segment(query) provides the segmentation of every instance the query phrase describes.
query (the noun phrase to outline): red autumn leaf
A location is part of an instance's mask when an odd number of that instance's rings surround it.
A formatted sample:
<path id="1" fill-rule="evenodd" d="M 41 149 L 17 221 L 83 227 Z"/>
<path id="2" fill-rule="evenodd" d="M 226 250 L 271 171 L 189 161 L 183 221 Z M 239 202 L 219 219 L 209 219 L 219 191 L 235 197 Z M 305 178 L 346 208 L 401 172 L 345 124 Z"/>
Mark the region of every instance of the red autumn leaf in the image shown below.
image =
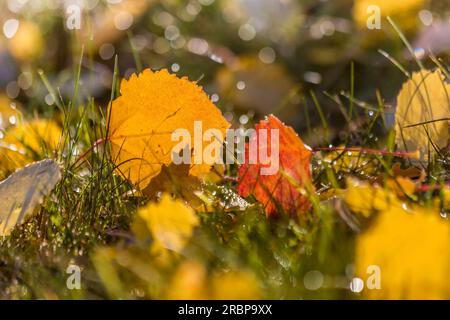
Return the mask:
<path id="1" fill-rule="evenodd" d="M 302 189 L 307 189 L 311 187 L 311 171 L 310 164 L 312 152 L 310 148 L 306 146 L 292 128 L 282 123 L 277 117 L 271 115 L 265 120 L 261 121 L 255 127 L 257 134 L 254 134 L 246 145 L 245 161 L 240 167 L 238 173 L 238 191 L 241 196 L 246 197 L 253 195 L 265 206 L 266 216 L 275 215 L 281 211 L 291 214 L 298 213 L 303 213 L 310 208 L 310 202 L 306 196 L 298 191 Z M 272 174 L 262 174 L 261 169 L 270 166 L 264 159 L 261 159 L 261 151 L 270 157 L 272 151 L 276 152 L 276 147 L 278 147 L 279 159 L 278 169 Z M 249 155 L 250 146 L 252 142 L 258 147 L 257 161 L 251 161 Z M 259 146 L 258 139 L 261 131 L 267 131 L 267 143 L 262 143 Z M 278 129 L 279 138 L 277 144 L 275 140 L 272 144 L 270 129 Z"/>

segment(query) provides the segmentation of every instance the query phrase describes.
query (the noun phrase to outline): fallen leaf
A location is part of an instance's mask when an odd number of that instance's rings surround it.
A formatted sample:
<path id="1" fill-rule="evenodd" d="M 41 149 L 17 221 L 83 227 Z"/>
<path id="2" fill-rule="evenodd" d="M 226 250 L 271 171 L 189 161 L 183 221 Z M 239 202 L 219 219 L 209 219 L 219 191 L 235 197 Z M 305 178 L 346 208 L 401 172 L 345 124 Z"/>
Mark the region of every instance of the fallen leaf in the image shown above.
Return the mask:
<path id="1" fill-rule="evenodd" d="M 6 95 L 0 94 L 0 130 L 3 130 L 7 128 L 18 121 L 19 121 L 20 113 L 19 108 L 17 108 L 16 103 L 10 100 Z M 0 132 L 0 137 L 2 136 L 2 132 Z"/>
<path id="2" fill-rule="evenodd" d="M 292 128 L 285 125 L 275 116 L 271 115 L 266 119 L 260 122 L 256 126 L 256 133 L 263 129 L 279 129 L 279 169 L 275 174 L 269 175 L 261 175 L 261 169 L 268 166 L 262 164 L 259 158 L 256 164 L 249 164 L 249 144 L 246 145 L 246 157 L 245 162 L 240 167 L 238 173 L 238 192 L 241 196 L 246 197 L 253 195 L 265 206 L 266 216 L 274 215 L 281 210 L 289 214 L 296 213 L 303 213 L 310 208 L 310 202 L 307 197 L 303 194 L 301 189 L 312 189 L 311 182 L 311 171 L 310 164 L 312 153 L 310 148 L 306 146 Z M 258 147 L 267 148 L 271 145 L 271 136 L 268 132 L 267 137 L 267 145 Z M 250 140 L 258 139 L 258 134 L 255 134 Z M 267 154 L 271 154 L 272 150 L 268 150 Z"/>
<path id="3" fill-rule="evenodd" d="M 256 278 L 250 273 L 242 271 L 231 271 L 226 273 L 216 275 L 212 280 L 212 299 L 219 300 L 251 300 L 260 299 L 260 290 Z"/>
<path id="4" fill-rule="evenodd" d="M 10 52 L 17 60 L 24 62 L 30 62 L 34 60 L 39 58 L 43 52 L 45 47 L 45 41 L 40 27 L 36 23 L 22 20 L 19 24 L 18 28 L 16 32 L 12 38 L 8 40 L 7 44 Z"/>
<path id="5" fill-rule="evenodd" d="M 42 202 L 44 197 L 49 194 L 61 178 L 60 166 L 53 160 L 48 159 L 28 165 L 24 168 L 19 170 L 0 183 L 0 219 L 0 236 L 8 235 L 15 226 L 22 223 L 26 217 L 33 213 L 36 207 Z"/>
<path id="6" fill-rule="evenodd" d="M 359 28 L 367 28 L 369 22 L 374 21 L 374 16 L 377 12 L 374 7 L 379 9 L 379 12 L 383 18 L 388 17 L 393 18 L 396 23 L 398 23 L 402 30 L 409 31 L 414 30 L 417 26 L 416 19 L 411 19 L 412 16 L 416 16 L 420 9 L 425 6 L 425 0 L 405 0 L 401 1 L 381 0 L 355 0 L 353 8 L 353 17 Z"/>
<path id="7" fill-rule="evenodd" d="M 50 120 L 43 120 L 39 119 L 28 122 L 20 123 L 16 126 L 12 126 L 5 131 L 4 136 L 0 141 L 0 173 L 5 172 L 10 172 L 27 164 L 51 154 L 57 147 L 62 133 L 60 127 L 54 122 Z"/>
<path id="8" fill-rule="evenodd" d="M 190 300 L 204 300 L 209 298 L 208 289 L 207 273 L 203 265 L 195 261 L 185 261 L 177 269 L 167 289 L 166 298 L 170 300 L 181 300 L 185 299 Z"/>
<path id="9" fill-rule="evenodd" d="M 435 18 L 431 25 L 423 27 L 412 44 L 412 48 L 425 48 L 425 58 L 431 55 L 438 56 L 450 52 L 450 37 L 447 36 L 450 32 L 450 23 L 444 19 Z M 405 56 L 412 60 L 415 58 L 405 47 Z"/>
<path id="10" fill-rule="evenodd" d="M 429 71 L 422 71 L 414 73 L 411 78 L 403 86 L 397 98 L 397 104 L 395 125 L 396 137 L 396 143 L 399 149 L 406 152 L 419 150 L 421 161 L 427 161 L 430 155 L 434 155 L 448 145 L 449 135 L 450 103 L 450 85 L 446 83 L 442 73 L 439 69 L 433 72 Z"/>
<path id="11" fill-rule="evenodd" d="M 170 195 L 164 193 L 159 203 L 150 203 L 145 207 L 141 208 L 138 212 L 138 216 L 147 223 L 147 227 L 150 231 L 153 238 L 157 244 L 165 248 L 179 253 L 184 247 L 193 233 L 193 229 L 199 224 L 199 219 L 195 213 L 194 210 L 187 206 L 182 201 L 172 199 Z"/>
<path id="12" fill-rule="evenodd" d="M 322 159 L 329 164 L 335 172 L 352 173 L 356 172 L 363 175 L 369 175 L 374 174 L 377 170 L 379 165 L 379 161 L 374 157 L 368 154 L 364 153 L 364 149 L 356 147 L 351 150 L 347 151 L 343 145 L 342 150 L 327 152 L 325 157 Z"/>
<path id="13" fill-rule="evenodd" d="M 396 206 L 401 206 L 401 204 L 396 197 L 395 193 L 376 184 L 372 184 L 368 182 L 356 180 L 357 179 L 348 178 L 346 183 L 348 188 L 343 191 L 343 198 L 349 209 L 353 212 L 361 215 L 366 218 L 370 217 L 373 213 L 389 209 Z"/>
<path id="14" fill-rule="evenodd" d="M 194 145 L 194 121 L 201 121 L 203 132 L 209 129 L 218 129 L 224 138 L 229 124 L 200 87 L 194 82 L 189 81 L 186 77 L 180 78 L 164 69 L 156 72 L 147 69 L 138 75 L 133 74 L 129 80 L 123 80 L 121 84 L 121 96 L 112 102 L 110 113 L 110 128 L 109 137 L 112 147 L 112 157 L 122 174 L 142 190 L 150 183 L 151 179 L 160 173 L 163 165 L 169 166 L 172 162 L 172 149 L 180 142 L 172 141 L 171 136 L 176 129 L 187 129 L 191 136 L 191 150 Z M 199 175 L 209 171 L 210 166 L 205 164 L 193 164 L 190 169 L 190 174 Z M 211 143 L 202 141 L 203 147 Z"/>
<path id="15" fill-rule="evenodd" d="M 448 274 L 450 270 L 450 224 L 445 219 L 441 218 L 438 211 L 419 208 L 407 211 L 400 207 L 392 207 L 379 213 L 375 218 L 373 225 L 358 237 L 356 243 L 356 259 L 355 263 L 356 275 L 372 285 L 376 285 L 374 266 L 379 269 L 379 288 L 365 289 L 363 293 L 366 298 L 375 299 L 450 299 L 450 281 L 448 281 Z"/>

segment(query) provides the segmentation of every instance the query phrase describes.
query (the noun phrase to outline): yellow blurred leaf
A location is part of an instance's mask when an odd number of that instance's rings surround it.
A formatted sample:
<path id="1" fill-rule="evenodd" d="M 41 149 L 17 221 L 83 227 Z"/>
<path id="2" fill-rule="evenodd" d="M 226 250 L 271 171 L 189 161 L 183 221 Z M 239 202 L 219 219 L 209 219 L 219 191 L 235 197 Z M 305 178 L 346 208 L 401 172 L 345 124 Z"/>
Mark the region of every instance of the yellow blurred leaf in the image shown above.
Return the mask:
<path id="1" fill-rule="evenodd" d="M 28 21 L 20 21 L 17 31 L 13 37 L 9 40 L 8 45 L 10 51 L 13 56 L 17 59 L 21 61 L 25 61 L 30 62 L 34 59 L 37 59 L 42 53 L 44 49 L 44 39 L 42 35 L 41 31 L 38 25 L 32 22 Z"/>
<path id="2" fill-rule="evenodd" d="M 207 276 L 206 271 L 200 263 L 192 261 L 186 261 L 179 266 L 172 279 L 167 289 L 167 299 L 174 300 L 197 300 L 208 299 Z"/>
<path id="3" fill-rule="evenodd" d="M 15 226 L 22 223 L 28 216 L 32 214 L 36 207 L 42 202 L 44 197 L 49 194 L 61 178 L 61 174 L 59 166 L 55 161 L 48 159 L 29 165 L 14 173 L 5 180 L 0 183 L 0 236 L 8 235 Z"/>
<path id="4" fill-rule="evenodd" d="M 210 276 L 204 266 L 198 262 L 192 261 L 185 261 L 177 269 L 167 290 L 167 298 L 177 300 L 181 299 L 185 300 L 198 299 L 235 300 L 241 300 L 260 299 L 260 293 L 259 285 L 255 277 L 250 273 L 243 271 L 232 270 L 226 273 L 222 272 Z"/>
<path id="5" fill-rule="evenodd" d="M 402 177 L 412 179 L 420 183 L 424 181 L 426 177 L 426 173 L 424 169 L 412 166 L 404 169 L 401 168 L 401 164 L 397 161 L 392 167 L 392 172 L 395 177 Z M 382 176 L 379 177 L 382 178 Z"/>
<path id="6" fill-rule="evenodd" d="M 448 215 L 449 212 L 450 214 L 450 189 L 443 189 L 440 196 L 435 198 L 434 200 L 434 204 L 435 206 L 440 208 Z"/>
<path id="7" fill-rule="evenodd" d="M 379 276 L 380 288 L 366 288 L 363 292 L 366 298 L 381 299 L 450 299 L 450 283 L 448 276 L 450 269 L 450 224 L 440 216 L 436 210 L 418 209 L 408 212 L 399 207 L 392 207 L 387 210 L 382 211 L 376 218 L 373 225 L 357 239 L 355 264 L 357 276 L 370 281 L 376 281 L 376 278 L 369 279 L 377 274 L 368 272 L 369 268 L 378 267 L 380 272 Z"/>
<path id="8" fill-rule="evenodd" d="M 15 102 L 11 101 L 8 97 L 2 94 L 0 94 L 0 130 L 2 130 L 3 130 L 16 123 L 19 121 L 20 113 L 17 107 Z M 0 140 L 1 138 L 3 133 L 0 131 Z"/>
<path id="9" fill-rule="evenodd" d="M 212 285 L 212 295 L 213 299 L 222 300 L 251 300 L 260 298 L 260 294 L 259 290 L 258 283 L 255 278 L 252 274 L 241 271 L 232 271 L 223 274 L 217 275 L 213 278 Z"/>
<path id="10" fill-rule="evenodd" d="M 429 154 L 433 155 L 448 145 L 449 135 L 450 103 L 450 85 L 446 83 L 442 73 L 439 69 L 433 72 L 429 71 L 422 71 L 414 73 L 411 79 L 404 84 L 397 98 L 397 105 L 395 126 L 396 136 L 396 143 L 399 149 L 403 151 L 413 151 L 418 150 L 422 160 L 428 160 Z"/>
<path id="11" fill-rule="evenodd" d="M 377 159 L 363 152 L 363 149 L 355 147 L 350 151 L 346 151 L 344 146 L 342 146 L 342 151 L 336 151 L 328 152 L 324 158 L 324 161 L 330 164 L 334 171 L 339 172 L 351 173 L 356 171 L 361 174 L 370 175 L 376 173 L 378 167 L 378 163 Z"/>
<path id="12" fill-rule="evenodd" d="M 382 18 L 391 17 L 400 26 L 403 31 L 409 31 L 416 28 L 417 24 L 415 17 L 421 8 L 425 6 L 426 0 L 404 0 L 400 1 L 382 0 L 354 0 L 353 15 L 356 24 L 362 29 L 366 29 L 369 18 L 373 19 L 374 11 L 374 5 L 378 8 Z M 382 23 L 386 23 L 384 20 Z"/>
<path id="13" fill-rule="evenodd" d="M 343 191 L 343 197 L 350 210 L 367 218 L 377 211 L 387 210 L 392 207 L 401 205 L 400 204 L 394 193 L 389 190 L 386 190 L 379 186 L 349 178 L 347 181 L 347 189 Z"/>
<path id="14" fill-rule="evenodd" d="M 6 130 L 2 139 L 0 139 L 0 172 L 9 172 L 37 160 L 41 159 L 56 150 L 62 133 L 60 127 L 54 122 L 50 120 L 38 120 L 28 122 L 20 123 L 16 126 L 11 127 Z"/>
<path id="15" fill-rule="evenodd" d="M 168 165 L 172 163 L 172 148 L 180 143 L 171 139 L 172 133 L 178 129 L 186 129 L 190 134 L 191 138 L 190 149 L 194 147 L 194 121 L 201 121 L 203 131 L 210 129 L 218 129 L 224 138 L 226 129 L 230 126 L 202 89 L 194 82 L 189 81 L 186 77 L 180 78 L 164 69 L 156 72 L 147 69 L 138 75 L 133 74 L 129 80 L 123 80 L 121 84 L 121 96 L 113 101 L 110 111 L 110 130 L 109 135 L 112 146 L 112 156 L 120 172 L 127 178 L 142 189 L 148 185 L 153 177 L 159 174 L 163 165 Z M 198 164 L 191 167 L 189 173 L 197 176 L 210 170 L 210 165 Z M 204 147 L 210 143 L 202 141 Z"/>
<path id="16" fill-rule="evenodd" d="M 182 202 L 181 201 L 172 199 L 168 194 L 163 194 L 160 203 L 150 203 L 145 207 L 140 209 L 138 212 L 139 217 L 145 221 L 155 241 L 164 248 L 179 252 L 183 249 L 193 233 L 193 229 L 199 224 L 199 219 L 193 210 Z"/>

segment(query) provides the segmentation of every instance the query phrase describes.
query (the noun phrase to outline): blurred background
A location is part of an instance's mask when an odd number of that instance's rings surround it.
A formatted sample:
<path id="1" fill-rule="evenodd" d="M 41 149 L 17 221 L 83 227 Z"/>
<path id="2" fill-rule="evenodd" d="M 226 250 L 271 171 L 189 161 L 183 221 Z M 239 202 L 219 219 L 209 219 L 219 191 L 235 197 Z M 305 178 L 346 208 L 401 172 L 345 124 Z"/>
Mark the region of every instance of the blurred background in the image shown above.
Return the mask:
<path id="1" fill-rule="evenodd" d="M 406 70 L 417 69 L 416 59 L 431 67 L 438 58 L 444 64 L 449 62 L 450 42 L 450 0 L 406 0 L 402 1 L 378 0 L 115 0 L 0 0 L 0 130 L 14 123 L 17 110 L 29 116 L 54 112 L 56 105 L 48 87 L 55 88 L 63 99 L 72 99 L 78 65 L 83 50 L 83 57 L 77 102 L 81 106 L 91 97 L 104 109 L 110 97 L 114 66 L 117 57 L 119 76 L 125 77 L 146 67 L 157 69 L 163 68 L 198 81 L 233 125 L 246 125 L 270 113 L 274 113 L 297 130 L 307 143 L 317 145 L 345 140 L 356 145 L 362 143 L 354 132 L 364 129 L 373 113 L 371 106 L 383 105 L 385 109 L 384 125 L 377 129 L 382 131 L 391 126 L 396 94 L 406 77 L 394 63 L 402 64 Z M 371 30 L 367 26 L 369 4 L 376 4 L 381 10 L 381 30 Z M 390 16 L 411 43 L 414 53 L 409 52 L 385 16 Z M 355 121 L 346 122 L 346 110 L 350 104 L 355 104 Z"/>

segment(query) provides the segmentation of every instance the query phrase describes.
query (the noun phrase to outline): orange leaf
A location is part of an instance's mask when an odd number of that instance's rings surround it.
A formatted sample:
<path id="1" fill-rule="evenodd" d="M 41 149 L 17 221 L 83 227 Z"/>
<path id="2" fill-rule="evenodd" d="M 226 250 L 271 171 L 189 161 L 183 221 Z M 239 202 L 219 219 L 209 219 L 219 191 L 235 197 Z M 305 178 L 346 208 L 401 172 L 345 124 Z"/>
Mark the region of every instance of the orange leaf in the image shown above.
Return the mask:
<path id="1" fill-rule="evenodd" d="M 229 126 L 230 126 L 202 89 L 194 82 L 189 81 L 186 77 L 180 78 L 164 69 L 156 72 L 147 69 L 138 75 L 134 74 L 127 80 L 122 81 L 120 91 L 122 95 L 113 101 L 110 112 L 109 140 L 112 146 L 112 157 L 122 174 L 141 189 L 147 187 L 152 179 L 160 173 L 163 165 L 169 166 L 172 162 L 172 148 L 179 143 L 172 140 L 170 135 L 177 129 L 186 129 L 192 138 L 190 145 L 192 150 L 194 143 L 194 121 L 200 121 L 205 131 L 211 128 L 219 130 L 223 136 Z M 189 174 L 197 176 L 210 170 L 210 166 L 206 164 L 195 164 L 190 167 Z M 209 144 L 203 140 L 203 145 Z"/>
<path id="2" fill-rule="evenodd" d="M 279 169 L 275 174 L 269 175 L 262 175 L 260 169 L 268 165 L 262 164 L 259 158 L 256 164 L 249 164 L 249 144 L 246 145 L 245 163 L 240 166 L 238 173 L 238 191 L 241 196 L 246 197 L 253 194 L 259 202 L 264 204 L 267 216 L 274 215 L 278 212 L 283 211 L 290 214 L 295 213 L 302 213 L 309 209 L 311 204 L 307 198 L 301 191 L 311 188 L 311 173 L 310 164 L 312 152 L 310 148 L 304 144 L 300 138 L 291 127 L 287 126 L 274 116 L 270 115 L 266 120 L 262 121 L 255 126 L 257 133 L 264 129 L 279 129 Z M 267 146 L 258 146 L 258 150 L 272 145 L 271 140 L 271 135 L 268 133 Z M 259 133 L 250 138 L 250 144 L 253 139 L 258 139 Z M 268 155 L 273 151 L 270 146 Z"/>

